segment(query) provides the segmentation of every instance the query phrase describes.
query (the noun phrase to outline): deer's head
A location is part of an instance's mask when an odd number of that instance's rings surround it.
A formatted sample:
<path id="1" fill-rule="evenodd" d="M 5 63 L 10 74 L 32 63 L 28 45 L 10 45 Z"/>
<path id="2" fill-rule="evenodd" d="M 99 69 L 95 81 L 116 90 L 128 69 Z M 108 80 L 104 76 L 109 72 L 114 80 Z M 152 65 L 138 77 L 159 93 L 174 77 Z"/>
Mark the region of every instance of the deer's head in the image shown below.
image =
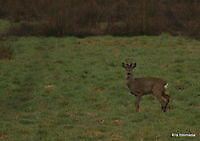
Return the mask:
<path id="1" fill-rule="evenodd" d="M 131 64 L 126 63 L 122 63 L 122 67 L 126 70 L 127 75 L 131 75 L 133 71 L 133 70 L 136 66 L 136 63 L 129 63 Z"/>

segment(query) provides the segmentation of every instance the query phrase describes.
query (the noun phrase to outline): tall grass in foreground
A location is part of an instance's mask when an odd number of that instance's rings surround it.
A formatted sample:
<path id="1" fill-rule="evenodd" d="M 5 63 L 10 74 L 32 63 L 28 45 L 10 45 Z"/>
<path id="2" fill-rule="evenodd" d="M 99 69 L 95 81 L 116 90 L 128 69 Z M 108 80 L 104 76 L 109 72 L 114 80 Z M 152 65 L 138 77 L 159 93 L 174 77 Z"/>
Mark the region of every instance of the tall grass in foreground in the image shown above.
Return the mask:
<path id="1" fill-rule="evenodd" d="M 72 37 L 54 38 L 32 37 L 21 37 L 16 40 L 7 40 L 11 45 L 14 50 L 15 56 L 10 61 L 0 60 L 0 140 L 8 141 L 12 140 L 21 141 L 31 140 L 52 141 L 58 140 L 75 141 L 127 141 L 125 140 L 136 141 L 140 140 L 147 141 L 170 141 L 168 140 L 181 141 L 190 140 L 195 141 L 199 140 L 199 137 L 171 137 L 171 133 L 190 133 L 199 134 L 199 121 L 200 117 L 199 108 L 199 89 L 199 77 L 200 59 L 199 50 L 200 42 L 196 40 L 180 37 L 174 37 L 167 35 L 149 37 L 145 36 L 133 37 L 113 37 L 109 36 L 95 37 L 90 37 L 82 39 Z M 169 93 L 171 97 L 168 111 L 165 113 L 161 112 L 159 102 L 152 96 L 144 96 L 141 105 L 141 113 L 135 113 L 134 103 L 135 97 L 130 95 L 125 83 L 125 72 L 121 66 L 121 62 L 127 59 L 134 61 L 138 64 L 135 74 L 136 77 L 148 76 L 161 77 L 169 83 Z"/>

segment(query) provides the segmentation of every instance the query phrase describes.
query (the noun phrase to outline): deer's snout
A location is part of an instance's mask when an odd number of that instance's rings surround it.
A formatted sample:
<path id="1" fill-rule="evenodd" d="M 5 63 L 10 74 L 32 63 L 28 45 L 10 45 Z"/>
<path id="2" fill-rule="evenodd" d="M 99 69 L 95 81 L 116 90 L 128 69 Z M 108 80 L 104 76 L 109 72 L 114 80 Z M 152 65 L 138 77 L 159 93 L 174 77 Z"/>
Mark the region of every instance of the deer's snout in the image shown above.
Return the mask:
<path id="1" fill-rule="evenodd" d="M 126 74 L 131 75 L 131 73 L 129 72 Z"/>

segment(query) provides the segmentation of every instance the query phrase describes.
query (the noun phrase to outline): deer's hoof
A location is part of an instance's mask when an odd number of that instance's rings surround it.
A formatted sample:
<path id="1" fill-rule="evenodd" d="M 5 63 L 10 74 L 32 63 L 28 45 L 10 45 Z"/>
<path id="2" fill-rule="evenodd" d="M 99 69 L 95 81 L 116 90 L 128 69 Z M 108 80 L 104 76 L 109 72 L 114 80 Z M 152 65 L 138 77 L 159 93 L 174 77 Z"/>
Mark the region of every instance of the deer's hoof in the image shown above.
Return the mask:
<path id="1" fill-rule="evenodd" d="M 136 110 L 137 113 L 141 111 L 140 110 Z"/>
<path id="2" fill-rule="evenodd" d="M 166 106 L 162 106 L 162 111 L 165 112 L 166 112 Z"/>

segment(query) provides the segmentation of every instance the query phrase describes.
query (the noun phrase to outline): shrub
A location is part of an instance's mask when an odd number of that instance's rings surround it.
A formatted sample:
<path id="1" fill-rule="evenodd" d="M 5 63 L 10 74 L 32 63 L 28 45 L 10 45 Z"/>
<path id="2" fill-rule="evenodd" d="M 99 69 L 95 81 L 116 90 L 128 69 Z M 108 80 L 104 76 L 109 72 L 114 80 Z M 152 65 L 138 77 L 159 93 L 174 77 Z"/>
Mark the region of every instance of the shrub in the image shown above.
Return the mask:
<path id="1" fill-rule="evenodd" d="M 1 0 L 0 5 L 0 16 L 10 19 L 15 22 L 20 23 L 20 24 L 14 26 L 11 29 L 15 35 L 40 35 L 53 36 L 76 35 L 97 35 L 101 34 L 122 35 L 139 35 L 143 34 L 148 35 L 155 35 L 168 32 L 177 35 L 200 36 L 199 28 L 200 22 L 200 1 L 196 0 L 176 0 L 172 1 L 166 0 L 55 0 L 36 0 L 32 1 L 16 0 Z M 103 22 L 106 27 L 102 28 L 102 24 Z M 26 21 L 26 23 L 21 23 L 22 21 Z"/>

